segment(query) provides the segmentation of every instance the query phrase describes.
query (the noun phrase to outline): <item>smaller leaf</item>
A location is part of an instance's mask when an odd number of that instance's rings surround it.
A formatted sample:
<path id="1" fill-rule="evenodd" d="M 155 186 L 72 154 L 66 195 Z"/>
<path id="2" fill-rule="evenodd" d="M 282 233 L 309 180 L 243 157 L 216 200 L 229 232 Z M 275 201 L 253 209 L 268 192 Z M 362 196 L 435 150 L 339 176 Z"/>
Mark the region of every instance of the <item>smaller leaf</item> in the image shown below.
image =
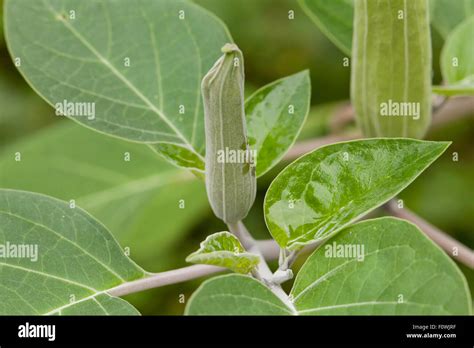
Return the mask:
<path id="1" fill-rule="evenodd" d="M 353 21 L 354 6 L 352 0 L 299 0 L 300 5 L 309 17 L 328 38 L 332 42 L 347 55 L 351 57 L 352 45 Z"/>
<path id="2" fill-rule="evenodd" d="M 435 93 L 447 95 L 466 94 L 474 94 L 474 39 L 474 16 L 465 21 L 455 28 L 453 32 L 449 35 L 443 48 L 441 56 L 441 69 L 444 81 L 448 86 L 436 86 L 432 89 Z"/>
<path id="3" fill-rule="evenodd" d="M 250 273 L 253 268 L 260 262 L 259 256 L 251 253 L 246 252 L 237 237 L 228 232 L 219 232 L 207 237 L 200 245 L 200 249 L 190 255 L 186 259 L 187 262 L 199 264 L 206 264 L 225 267 L 235 272 L 245 274 Z"/>
<path id="4" fill-rule="evenodd" d="M 233 274 L 213 278 L 204 282 L 192 296 L 187 304 L 185 314 L 192 315 L 450 315 L 466 315 L 471 313 L 471 302 L 465 278 L 450 258 L 413 224 L 399 219 L 385 217 L 377 219 L 364 221 L 348 227 L 330 241 L 317 249 L 307 260 L 299 272 L 291 291 L 291 299 L 295 308 L 291 309 L 276 296 L 270 289 L 251 277 Z"/>
<path id="5" fill-rule="evenodd" d="M 474 14 L 474 0 L 431 0 L 430 5 L 432 24 L 443 38 L 446 38 L 456 26 L 470 16 Z"/>
<path id="6" fill-rule="evenodd" d="M 246 101 L 245 107 L 248 130 L 249 142 L 252 149 L 256 150 L 257 156 L 256 173 L 258 177 L 264 174 L 279 162 L 279 161 L 294 143 L 299 134 L 309 112 L 311 92 L 309 72 L 307 70 L 278 80 L 258 90 Z"/>

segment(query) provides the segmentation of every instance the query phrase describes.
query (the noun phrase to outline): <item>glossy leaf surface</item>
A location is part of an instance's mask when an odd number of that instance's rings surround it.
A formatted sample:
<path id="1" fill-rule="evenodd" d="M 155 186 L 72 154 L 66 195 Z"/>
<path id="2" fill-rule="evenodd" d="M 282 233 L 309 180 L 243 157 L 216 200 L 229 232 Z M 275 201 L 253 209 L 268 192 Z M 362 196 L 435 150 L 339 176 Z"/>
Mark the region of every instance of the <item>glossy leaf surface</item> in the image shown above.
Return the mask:
<path id="1" fill-rule="evenodd" d="M 265 219 L 270 232 L 281 247 L 297 249 L 307 244 L 322 240 L 336 233 L 344 227 L 387 201 L 406 187 L 437 158 L 445 151 L 449 143 L 421 141 L 409 139 L 390 139 L 384 138 L 353 141 L 333 144 L 318 149 L 298 159 L 283 170 L 271 184 L 266 194 L 264 206 Z"/>
<path id="2" fill-rule="evenodd" d="M 304 71 L 276 81 L 263 87 L 254 93 L 246 102 L 245 107 L 248 131 L 248 137 L 251 148 L 257 152 L 257 165 L 256 169 L 257 177 L 264 174 L 279 162 L 284 155 L 294 143 L 299 134 L 309 112 L 311 92 L 311 85 L 308 71 Z"/>
<path id="3" fill-rule="evenodd" d="M 251 272 L 258 264 L 260 260 L 259 256 L 251 253 L 246 252 L 237 237 L 228 232 L 219 232 L 208 236 L 200 245 L 200 249 L 185 258 L 187 262 L 199 264 L 206 264 L 224 267 L 238 273 L 246 274 Z"/>

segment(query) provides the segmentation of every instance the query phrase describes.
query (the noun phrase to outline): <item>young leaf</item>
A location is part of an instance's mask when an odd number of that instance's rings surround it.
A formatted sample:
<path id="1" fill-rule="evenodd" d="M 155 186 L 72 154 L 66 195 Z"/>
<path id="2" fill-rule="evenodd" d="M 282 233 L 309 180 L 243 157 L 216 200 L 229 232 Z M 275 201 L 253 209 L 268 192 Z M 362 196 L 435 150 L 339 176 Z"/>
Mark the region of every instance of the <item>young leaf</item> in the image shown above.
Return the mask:
<path id="1" fill-rule="evenodd" d="M 144 145 L 127 142 L 89 130 L 73 122 L 60 122 L 23 140 L 6 147 L 0 152 L 0 187 L 38 192 L 70 202 L 83 208 L 104 224 L 123 245 L 128 247 L 134 260 L 150 271 L 160 271 L 165 269 L 172 258 L 168 255 L 176 244 L 203 215 L 208 213 L 209 209 L 205 190 L 201 182 L 189 174 L 162 161 Z M 157 252 L 163 259 L 157 264 L 156 259 Z"/>
<path id="2" fill-rule="evenodd" d="M 287 315 L 292 314 L 286 305 L 264 285 L 260 282 L 248 276 L 232 274 L 213 278 L 202 283 L 200 287 L 193 293 L 186 306 L 185 315 Z"/>
<path id="3" fill-rule="evenodd" d="M 459 25 L 448 37 L 443 48 L 441 56 L 441 69 L 444 81 L 448 86 L 436 86 L 432 89 L 435 93 L 447 95 L 468 94 L 474 95 L 474 20 L 474 16 Z"/>
<path id="4" fill-rule="evenodd" d="M 471 312 L 471 302 L 465 278 L 452 260 L 414 225 L 406 221 L 393 218 L 381 218 L 361 222 L 347 228 L 315 251 L 308 259 L 298 274 L 291 292 L 294 304 L 300 314 L 311 315 L 465 315 Z"/>
<path id="5" fill-rule="evenodd" d="M 192 315 L 286 315 L 290 314 L 307 315 L 466 315 L 471 313 L 471 301 L 465 278 L 451 259 L 422 233 L 416 226 L 403 220 L 392 218 L 382 218 L 362 222 L 344 229 L 341 233 L 317 249 L 308 259 L 300 271 L 290 294 L 296 311 L 292 313 L 282 301 L 260 282 L 249 277 L 238 275 L 230 275 L 213 278 L 203 283 L 193 295 L 187 305 L 185 313 Z"/>
<path id="6" fill-rule="evenodd" d="M 432 24 L 442 36 L 442 37 L 446 39 L 453 29 L 465 20 L 474 14 L 474 0 L 430 0 L 431 15 L 432 19 L 431 20 Z"/>
<path id="7" fill-rule="evenodd" d="M 352 49 L 353 16 L 354 10 L 354 0 L 299 0 L 299 4 L 310 18 L 327 37 L 343 52 L 350 57 Z"/>
<path id="8" fill-rule="evenodd" d="M 264 207 L 265 220 L 271 234 L 282 248 L 297 249 L 307 244 L 322 240 L 336 233 L 344 227 L 392 198 L 407 186 L 437 158 L 445 151 L 450 143 L 421 141 L 409 139 L 369 139 L 337 143 L 320 148 L 298 159 L 283 170 L 270 185 L 265 198 Z"/>
<path id="9" fill-rule="evenodd" d="M 257 155 L 256 171 L 257 177 L 261 176 L 277 164 L 286 152 L 294 143 L 305 121 L 310 108 L 311 89 L 309 71 L 304 71 L 279 80 L 265 86 L 254 93 L 245 103 L 245 108 L 250 146 L 256 151 Z"/>
<path id="10" fill-rule="evenodd" d="M 82 124 L 98 131 L 137 142 L 157 144 L 157 150 L 176 164 L 186 166 L 188 158 L 192 169 L 200 169 L 200 165 L 195 163 L 196 157 L 203 159 L 204 149 L 204 121 L 200 87 L 202 77 L 218 57 L 220 49 L 224 43 L 231 41 L 230 35 L 222 22 L 211 14 L 189 1 L 181 0 L 138 0 L 131 2 L 127 0 L 106 1 L 98 0 L 61 0 L 51 1 L 7 0 L 5 6 L 5 33 L 12 58 L 21 58 L 20 71 L 31 86 L 53 106 L 63 103 L 82 103 L 69 105 L 86 105 L 95 108 L 93 117 L 82 117 L 73 112 L 69 117 Z"/>
<path id="11" fill-rule="evenodd" d="M 351 83 L 351 99 L 353 103 L 357 122 L 366 137 L 399 137 L 422 138 L 426 132 L 431 122 L 432 95 L 431 82 L 432 67 L 431 38 L 429 25 L 428 0 L 409 1 L 405 0 L 357 0 L 355 4 L 353 57 Z"/>
<path id="12" fill-rule="evenodd" d="M 225 267 L 235 272 L 245 274 L 250 273 L 255 266 L 257 266 L 260 260 L 259 256 L 251 253 L 246 252 L 237 237 L 228 232 L 220 232 L 208 236 L 200 245 L 200 249 L 189 255 L 186 259 L 187 262 L 199 264 L 207 264 Z"/>
<path id="13" fill-rule="evenodd" d="M 0 315 L 35 315 L 48 314 L 79 315 L 83 314 L 94 315 L 124 315 L 139 314 L 131 305 L 121 299 L 112 297 L 105 292 L 109 289 L 125 282 L 145 277 L 145 272 L 129 259 L 106 228 L 80 208 L 70 208 L 68 204 L 50 197 L 30 192 L 10 190 L 0 190 L 0 251 L 2 256 L 0 263 L 0 273 L 1 277 L 0 298 L 5 299 L 0 304 Z"/>

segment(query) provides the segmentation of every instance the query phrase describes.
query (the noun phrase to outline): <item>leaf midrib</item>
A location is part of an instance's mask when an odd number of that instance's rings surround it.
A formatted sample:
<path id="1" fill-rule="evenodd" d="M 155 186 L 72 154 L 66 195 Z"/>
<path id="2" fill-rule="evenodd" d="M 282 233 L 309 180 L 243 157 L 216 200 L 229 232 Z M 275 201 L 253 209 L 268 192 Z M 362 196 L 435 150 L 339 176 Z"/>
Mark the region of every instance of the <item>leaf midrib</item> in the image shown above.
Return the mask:
<path id="1" fill-rule="evenodd" d="M 364 215 L 374 210 L 379 206 L 383 204 L 390 199 L 384 199 L 385 202 L 382 202 L 375 207 L 362 211 L 362 213 L 356 216 L 347 223 L 335 228 L 327 234 L 321 236 L 316 240 L 311 239 L 307 241 L 295 243 L 295 239 L 305 239 L 317 229 L 322 227 L 319 225 L 298 236 L 297 238 L 290 240 L 289 238 L 287 246 L 292 246 L 296 244 L 301 245 L 305 245 L 319 241 L 325 239 L 334 234 L 358 219 Z M 412 167 L 418 167 L 417 164 L 425 162 L 425 158 L 429 158 L 433 157 L 432 154 L 437 152 L 437 149 L 433 149 L 432 151 L 427 152 L 420 157 L 418 157 L 416 161 L 409 163 L 403 163 L 405 164 L 397 169 L 399 170 L 406 169 Z M 400 192 L 405 188 L 411 183 L 418 178 L 419 175 L 445 151 L 443 151 L 426 164 L 418 173 L 407 182 L 399 187 L 396 194 Z M 380 183 L 380 186 L 371 187 L 371 190 L 374 191 L 378 190 L 388 179 L 392 179 L 396 174 L 392 174 L 388 176 L 386 181 Z M 349 207 L 349 206 L 352 201 L 353 197 L 352 196 L 350 201 L 338 209 L 340 211 L 344 210 Z M 310 178 L 312 178 L 317 168 L 313 168 Z M 309 183 L 305 186 L 305 191 L 309 184 Z M 329 154 L 333 155 L 334 153 Z"/>
<path id="2" fill-rule="evenodd" d="M 82 44 L 94 55 L 98 58 L 98 60 L 102 63 L 139 98 L 154 112 L 160 117 L 171 130 L 175 132 L 176 136 L 181 139 L 188 148 L 202 158 L 202 155 L 196 152 L 191 144 L 184 136 L 178 128 L 168 119 L 164 113 L 160 110 L 144 95 L 122 74 L 85 39 L 75 28 L 62 18 L 61 14 L 55 11 L 55 10 L 47 0 L 42 0 L 45 7 L 48 10 L 63 24 L 65 28 L 69 30 L 78 40 Z"/>

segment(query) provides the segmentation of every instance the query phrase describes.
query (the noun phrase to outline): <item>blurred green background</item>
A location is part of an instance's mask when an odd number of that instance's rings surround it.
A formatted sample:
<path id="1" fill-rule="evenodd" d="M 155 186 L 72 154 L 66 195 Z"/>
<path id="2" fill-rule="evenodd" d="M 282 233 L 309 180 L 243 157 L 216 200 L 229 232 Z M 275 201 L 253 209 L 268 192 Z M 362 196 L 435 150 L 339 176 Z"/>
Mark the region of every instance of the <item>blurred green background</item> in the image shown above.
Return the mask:
<path id="1" fill-rule="evenodd" d="M 18 73 L 12 62 L 0 28 L 0 187 L 16 188 L 46 193 L 66 200 L 73 199 L 103 222 L 129 251 L 132 258 L 148 271 L 162 271 L 186 266 L 184 258 L 198 247 L 199 243 L 208 234 L 226 229 L 224 225 L 213 217 L 207 202 L 203 183 L 168 165 L 151 152 L 146 146 L 129 143 L 97 134 L 70 121 L 57 118 L 51 108 L 35 94 Z M 195 0 L 216 14 L 227 24 L 234 39 L 245 54 L 248 92 L 284 76 L 310 68 L 312 81 L 312 108 L 301 139 L 323 136 L 329 132 L 329 121 L 341 103 L 349 99 L 350 70 L 342 65 L 343 55 L 312 23 L 293 0 Z M 474 248 L 474 123 L 470 117 L 451 123 L 429 134 L 430 139 L 454 141 L 451 149 L 401 195 L 408 207 L 470 247 Z M 185 304 L 180 299 L 182 294 L 186 300 L 203 279 L 148 291 L 126 297 L 144 314 L 182 314 Z M 262 215 L 263 196 L 272 178 L 284 167 L 283 163 L 260 179 L 257 201 L 245 222 L 250 230 L 259 238 L 269 238 Z M 433 33 L 434 83 L 440 83 L 438 59 L 443 42 L 437 33 Z M 474 278 L 472 270 L 462 267 L 470 283 L 471 293 L 474 288 Z M 102 192 L 117 192 L 112 200 L 102 200 Z M 132 154 L 131 162 L 123 162 L 123 155 L 126 151 Z M 459 162 L 453 162 L 450 157 L 453 151 L 459 152 Z M 20 164 L 13 159 L 16 152 L 21 152 L 23 160 Z M 295 20 L 288 20 L 288 10 L 295 10 Z"/>

